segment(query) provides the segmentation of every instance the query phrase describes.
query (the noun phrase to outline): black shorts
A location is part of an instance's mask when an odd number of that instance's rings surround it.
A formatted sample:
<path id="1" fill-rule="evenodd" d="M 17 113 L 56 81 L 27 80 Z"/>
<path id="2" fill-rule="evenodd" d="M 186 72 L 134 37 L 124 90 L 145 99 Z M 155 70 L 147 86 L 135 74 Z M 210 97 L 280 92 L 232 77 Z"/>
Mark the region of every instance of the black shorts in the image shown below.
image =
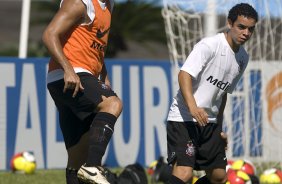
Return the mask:
<path id="1" fill-rule="evenodd" d="M 99 103 L 102 102 L 102 96 L 110 97 L 111 96 L 117 96 L 110 88 L 106 88 L 104 84 L 99 81 L 96 77 L 88 73 L 82 72 L 84 73 L 78 73 L 78 75 L 84 88 L 83 92 L 79 91 L 75 98 L 72 98 L 73 90 L 69 90 L 63 93 L 64 83 L 63 79 L 53 82 L 49 83 L 47 86 L 50 94 L 54 101 L 57 108 L 59 112 L 60 128 L 61 128 L 65 143 L 67 149 L 74 145 L 78 143 L 82 135 L 88 131 L 95 115 L 94 111 Z"/>
<path id="2" fill-rule="evenodd" d="M 210 123 L 203 127 L 197 125 L 193 122 L 177 122 L 167 121 L 167 133 L 168 155 L 168 163 L 173 165 L 176 161 L 178 166 L 188 166 L 193 168 L 196 170 L 205 170 L 219 168 L 226 169 L 227 161 L 225 151 L 226 141 L 222 139 L 220 134 L 222 129 L 221 124 L 214 123 Z"/>

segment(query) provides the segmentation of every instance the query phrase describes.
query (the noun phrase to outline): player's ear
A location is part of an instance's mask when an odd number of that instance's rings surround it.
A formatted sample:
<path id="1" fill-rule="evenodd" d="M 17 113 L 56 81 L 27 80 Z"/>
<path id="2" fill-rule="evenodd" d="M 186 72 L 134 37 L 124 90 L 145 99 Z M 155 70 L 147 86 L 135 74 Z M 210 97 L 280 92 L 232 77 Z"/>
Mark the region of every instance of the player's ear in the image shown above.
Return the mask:
<path id="1" fill-rule="evenodd" d="M 234 23 L 230 20 L 232 19 L 227 19 L 227 25 L 228 29 L 232 29 L 231 28 L 233 24 Z"/>

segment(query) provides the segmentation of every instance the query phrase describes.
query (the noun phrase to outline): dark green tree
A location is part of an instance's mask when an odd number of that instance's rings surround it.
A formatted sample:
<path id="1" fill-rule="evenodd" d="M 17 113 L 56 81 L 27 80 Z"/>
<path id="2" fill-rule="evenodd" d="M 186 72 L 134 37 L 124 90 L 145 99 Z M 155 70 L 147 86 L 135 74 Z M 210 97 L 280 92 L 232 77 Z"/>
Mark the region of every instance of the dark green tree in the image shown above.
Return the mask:
<path id="1" fill-rule="evenodd" d="M 116 3 L 115 6 L 112 17 L 112 24 L 109 39 L 109 43 L 106 56 L 110 57 L 114 57 L 118 51 L 128 49 L 127 41 L 130 40 L 136 41 L 140 43 L 150 42 L 151 41 L 164 43 L 166 42 L 166 38 L 163 19 L 161 15 L 161 7 L 142 1 L 134 1 L 130 0 L 123 3 Z"/>

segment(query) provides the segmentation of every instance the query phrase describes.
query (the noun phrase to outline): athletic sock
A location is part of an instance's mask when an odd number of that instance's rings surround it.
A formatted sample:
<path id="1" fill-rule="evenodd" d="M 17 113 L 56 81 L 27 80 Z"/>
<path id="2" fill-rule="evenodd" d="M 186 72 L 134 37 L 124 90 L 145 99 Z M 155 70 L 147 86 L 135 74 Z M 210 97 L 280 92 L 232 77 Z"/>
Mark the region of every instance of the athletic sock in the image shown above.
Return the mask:
<path id="1" fill-rule="evenodd" d="M 66 168 L 66 184 L 81 184 L 77 177 L 77 174 L 78 170 L 70 168 Z"/>
<path id="2" fill-rule="evenodd" d="M 206 175 L 204 176 L 203 176 L 196 181 L 195 184 L 211 184 L 211 183 L 207 177 Z"/>
<path id="3" fill-rule="evenodd" d="M 117 119 L 115 116 L 109 113 L 104 112 L 100 112 L 98 113 L 97 113 L 91 125 L 89 133 L 89 144 L 88 157 L 86 162 L 86 166 L 88 167 L 97 166 L 101 166 L 101 164 L 102 158 L 106 150 L 108 144 L 114 131 L 114 125 Z"/>
<path id="4" fill-rule="evenodd" d="M 173 175 L 171 175 L 167 183 L 166 181 L 166 184 L 184 184 L 186 183 L 177 177 Z"/>

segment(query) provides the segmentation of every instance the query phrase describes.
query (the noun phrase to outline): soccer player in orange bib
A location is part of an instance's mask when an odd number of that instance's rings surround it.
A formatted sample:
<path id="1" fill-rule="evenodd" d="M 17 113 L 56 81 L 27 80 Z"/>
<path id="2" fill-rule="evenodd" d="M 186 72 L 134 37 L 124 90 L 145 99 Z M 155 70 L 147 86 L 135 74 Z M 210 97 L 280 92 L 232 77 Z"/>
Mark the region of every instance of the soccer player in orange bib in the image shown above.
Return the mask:
<path id="1" fill-rule="evenodd" d="M 58 11 L 43 33 L 43 41 L 51 56 L 47 78 L 47 87 L 52 97 L 59 112 L 60 127 L 62 131 L 68 155 L 68 159 L 66 171 L 66 176 L 67 184 L 77 184 L 81 182 L 104 184 L 109 184 L 105 176 L 104 170 L 101 166 L 101 161 L 114 130 L 114 126 L 117 119 L 122 111 L 122 102 L 111 88 L 109 79 L 104 61 L 104 57 L 107 45 L 111 21 L 111 16 L 114 4 L 113 0 L 62 0 Z"/>

